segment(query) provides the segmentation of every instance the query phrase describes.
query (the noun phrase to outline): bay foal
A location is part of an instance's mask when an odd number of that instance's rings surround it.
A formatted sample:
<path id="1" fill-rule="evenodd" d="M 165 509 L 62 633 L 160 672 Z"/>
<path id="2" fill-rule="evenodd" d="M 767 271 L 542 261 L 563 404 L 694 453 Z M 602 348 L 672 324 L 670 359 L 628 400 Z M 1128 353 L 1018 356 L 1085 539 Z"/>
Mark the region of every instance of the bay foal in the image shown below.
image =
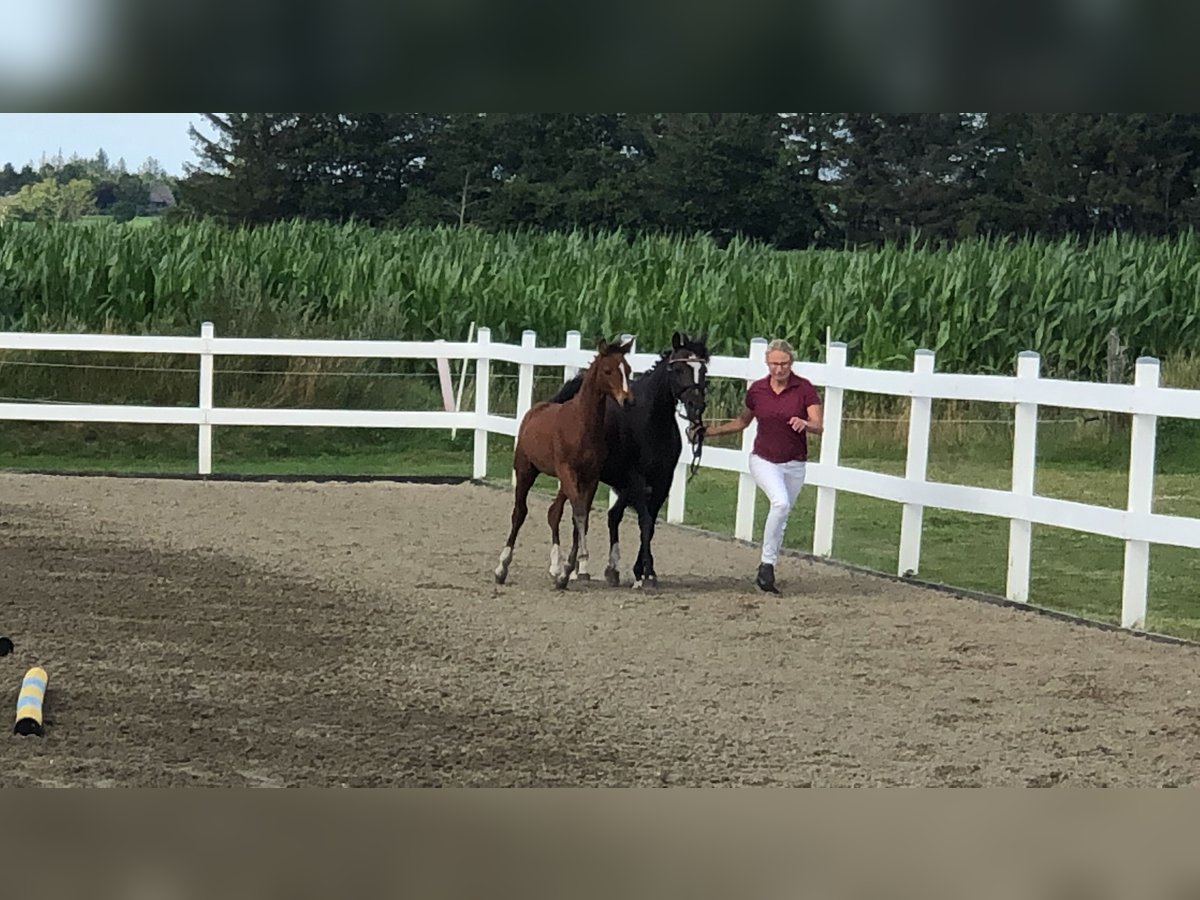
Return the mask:
<path id="1" fill-rule="evenodd" d="M 624 405 L 632 400 L 629 385 L 630 366 L 625 357 L 632 347 L 633 339 L 621 344 L 610 344 L 601 338 L 598 344 L 598 354 L 584 374 L 578 393 L 565 403 L 540 402 L 532 406 L 523 419 L 519 428 L 514 455 L 515 488 L 511 530 L 495 571 L 496 583 L 503 584 L 506 580 L 517 535 L 528 513 L 527 497 L 539 472 L 558 478 L 560 490 L 571 503 L 573 523 L 572 549 L 566 565 L 554 579 L 557 589 L 565 589 L 578 562 L 587 560 L 587 520 L 608 452 L 605 431 L 605 407 L 609 397 Z"/>

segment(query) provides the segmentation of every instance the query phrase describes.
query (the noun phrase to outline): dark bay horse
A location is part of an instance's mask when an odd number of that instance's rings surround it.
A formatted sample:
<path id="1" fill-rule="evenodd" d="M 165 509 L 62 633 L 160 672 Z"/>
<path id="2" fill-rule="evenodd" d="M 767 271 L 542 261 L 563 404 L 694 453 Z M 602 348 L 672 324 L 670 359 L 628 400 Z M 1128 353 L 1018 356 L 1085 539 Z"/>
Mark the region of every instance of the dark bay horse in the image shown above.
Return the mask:
<path id="1" fill-rule="evenodd" d="M 572 502 L 573 544 L 565 570 L 555 574 L 556 587 L 564 590 L 578 561 L 585 567 L 588 554 L 586 541 L 587 521 L 608 451 L 604 433 L 606 404 L 610 399 L 620 407 L 632 401 L 629 378 L 630 367 L 626 357 L 632 346 L 632 339 L 622 344 L 610 344 L 601 339 L 598 345 L 598 355 L 580 378 L 580 385 L 573 399 L 563 403 L 541 402 L 532 406 L 520 423 L 514 454 L 515 498 L 511 530 L 495 571 L 496 583 L 505 583 L 518 531 L 527 515 L 527 496 L 539 472 L 552 475 L 559 480 L 559 495 Z M 558 517 L 562 512 L 562 504 L 558 504 Z"/>
<path id="2" fill-rule="evenodd" d="M 657 517 L 668 496 L 683 445 L 676 421 L 676 405 L 682 403 L 689 422 L 700 423 L 706 406 L 706 379 L 709 354 L 704 338 L 691 338 L 676 331 L 672 338 L 672 346 L 651 369 L 635 377 L 631 384 L 634 403 L 630 406 L 606 404 L 605 435 L 609 451 L 599 478 L 617 493 L 617 501 L 608 514 L 610 547 L 605 576 L 610 586 L 619 584 L 619 526 L 626 508 L 632 505 L 638 517 L 641 544 L 634 568 L 634 587 L 658 584 L 651 547 Z M 558 576 L 560 554 L 557 524 L 567 497 L 560 491 L 552 504 L 549 516 L 551 531 L 551 574 Z M 550 402 L 569 402 L 582 388 L 583 379 L 578 376 L 565 384 Z M 579 578 L 585 577 L 585 569 L 580 567 Z"/>

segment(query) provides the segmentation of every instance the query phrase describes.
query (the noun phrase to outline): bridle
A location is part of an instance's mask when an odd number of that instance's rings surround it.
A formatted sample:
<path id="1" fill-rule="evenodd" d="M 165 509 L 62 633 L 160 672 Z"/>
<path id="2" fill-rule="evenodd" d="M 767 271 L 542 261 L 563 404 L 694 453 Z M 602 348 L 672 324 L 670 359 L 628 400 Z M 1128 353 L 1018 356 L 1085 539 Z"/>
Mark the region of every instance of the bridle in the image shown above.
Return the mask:
<path id="1" fill-rule="evenodd" d="M 688 429 L 688 436 L 693 455 L 689 467 L 688 481 L 692 479 L 700 467 L 703 439 L 702 415 L 706 400 L 706 377 L 708 360 L 689 350 L 680 350 L 674 352 L 668 359 L 668 364 L 673 367 L 681 364 L 693 367 L 695 374 L 694 380 L 674 397 L 677 404 L 683 404 L 685 413 L 688 408 L 687 399 L 699 400 L 693 404 L 699 411 L 694 414 L 681 415 L 693 428 Z"/>

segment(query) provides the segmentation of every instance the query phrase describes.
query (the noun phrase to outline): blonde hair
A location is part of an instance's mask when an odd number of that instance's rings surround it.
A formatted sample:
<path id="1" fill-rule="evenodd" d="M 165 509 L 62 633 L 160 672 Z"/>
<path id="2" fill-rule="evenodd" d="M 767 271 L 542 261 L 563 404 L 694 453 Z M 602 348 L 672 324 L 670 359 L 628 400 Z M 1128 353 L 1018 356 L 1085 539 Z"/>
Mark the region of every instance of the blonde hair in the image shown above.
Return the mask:
<path id="1" fill-rule="evenodd" d="M 767 346 L 767 353 L 778 351 L 784 352 L 789 356 L 790 360 L 794 362 L 795 358 L 795 353 L 791 344 L 787 340 L 777 338 L 769 342 Z"/>

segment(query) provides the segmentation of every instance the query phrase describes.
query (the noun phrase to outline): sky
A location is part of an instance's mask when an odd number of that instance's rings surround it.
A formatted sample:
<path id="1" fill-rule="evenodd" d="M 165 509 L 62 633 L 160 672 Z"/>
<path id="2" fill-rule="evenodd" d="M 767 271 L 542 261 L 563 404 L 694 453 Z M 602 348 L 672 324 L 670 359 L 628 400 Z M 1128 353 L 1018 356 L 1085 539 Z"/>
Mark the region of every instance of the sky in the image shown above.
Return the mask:
<path id="1" fill-rule="evenodd" d="M 193 142 L 188 133 L 188 125 L 195 124 L 203 133 L 209 133 L 199 113 L 0 113 L 0 167 L 9 162 L 19 169 L 28 162 L 38 167 L 44 155 L 48 159 L 61 152 L 66 160 L 72 156 L 93 157 L 102 147 L 113 165 L 123 156 L 128 171 L 136 171 L 148 157 L 153 157 L 169 175 L 182 177 L 184 163 L 198 164 Z"/>

